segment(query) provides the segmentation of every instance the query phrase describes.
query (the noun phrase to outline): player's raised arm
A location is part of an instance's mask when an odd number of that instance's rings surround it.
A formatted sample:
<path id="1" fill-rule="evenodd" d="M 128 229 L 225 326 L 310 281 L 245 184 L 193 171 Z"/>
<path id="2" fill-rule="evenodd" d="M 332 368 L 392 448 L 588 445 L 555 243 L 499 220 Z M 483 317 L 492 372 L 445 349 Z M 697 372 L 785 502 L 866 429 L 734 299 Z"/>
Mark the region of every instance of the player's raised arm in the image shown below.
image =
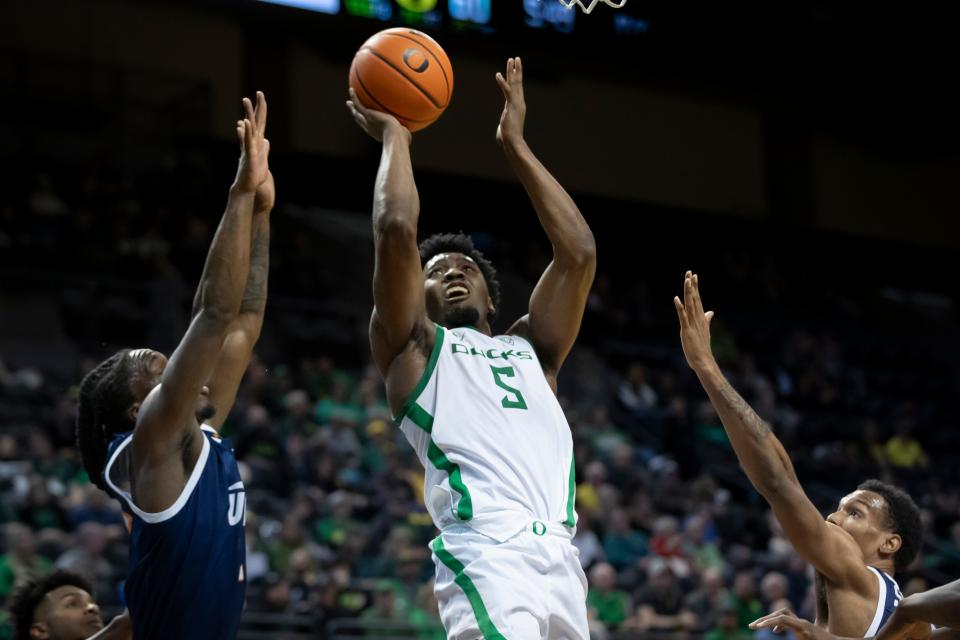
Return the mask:
<path id="1" fill-rule="evenodd" d="M 223 425 L 235 400 L 237 392 L 262 328 L 266 303 L 269 268 L 270 238 L 270 216 L 275 200 L 275 186 L 272 174 L 268 169 L 266 178 L 257 189 L 254 206 L 250 246 L 249 270 L 238 315 L 228 329 L 214 369 L 208 382 L 210 404 L 216 408 L 216 414 L 205 422 L 216 428 Z M 193 317 L 199 312 L 201 302 L 199 289 L 194 300 Z"/>
<path id="2" fill-rule="evenodd" d="M 394 359 L 415 339 L 426 337 L 425 346 L 432 346 L 433 325 L 425 321 L 424 286 L 417 241 L 417 228 L 419 212 L 419 197 L 414 179 L 410 155 L 411 133 L 391 115 L 367 108 L 361 104 L 351 88 L 347 106 L 357 124 L 372 137 L 382 143 L 382 153 L 375 186 L 373 210 L 373 227 L 375 247 L 375 260 L 373 290 L 375 307 L 371 321 L 370 338 L 374 360 L 381 374 L 385 375 Z"/>
<path id="3" fill-rule="evenodd" d="M 212 373 L 229 327 L 237 319 L 249 271 L 252 217 L 256 190 L 267 177 L 269 144 L 262 134 L 265 117 L 265 98 L 259 93 L 256 113 L 250 100 L 244 99 L 246 117 L 237 123 L 236 131 L 242 151 L 236 179 L 230 189 L 227 206 L 211 245 L 198 289 L 198 309 L 186 333 L 165 367 L 160 382 L 145 399 L 139 409 L 133 440 L 133 452 L 138 468 L 146 471 L 183 452 L 178 450 L 188 429 L 196 427 L 197 400 Z M 182 488 L 175 483 L 152 483 L 149 497 L 137 490 L 141 508 L 166 508 Z"/>
<path id="4" fill-rule="evenodd" d="M 549 378 L 554 378 L 576 340 L 596 266 L 596 248 L 593 234 L 573 200 L 531 151 L 522 134 L 526 110 L 523 88 L 522 65 L 520 57 L 507 60 L 506 75 L 498 73 L 496 79 L 506 99 L 497 132 L 497 138 L 512 168 L 525 188 L 553 248 L 553 258 L 534 290 L 529 303 L 529 315 L 519 320 L 508 332 L 527 336 L 531 341 Z"/>
<path id="5" fill-rule="evenodd" d="M 960 632 L 960 579 L 942 586 L 909 596 L 902 600 L 893 616 L 878 636 L 884 640 L 899 640 L 898 632 L 901 627 L 908 627 L 912 623 L 920 621 L 940 627 L 949 627 Z"/>
<path id="6" fill-rule="evenodd" d="M 731 386 L 722 373 L 712 353 L 710 339 L 710 324 L 714 312 L 704 312 L 699 292 L 697 275 L 687 272 L 684 282 L 684 300 L 674 299 L 680 322 L 682 347 L 688 363 L 695 372 L 720 418 L 737 458 L 753 486 L 768 501 L 790 542 L 799 553 L 828 579 L 836 581 L 853 578 L 859 580 L 877 580 L 865 568 L 861 550 L 849 534 L 825 520 L 803 491 L 788 455 L 769 427 Z"/>

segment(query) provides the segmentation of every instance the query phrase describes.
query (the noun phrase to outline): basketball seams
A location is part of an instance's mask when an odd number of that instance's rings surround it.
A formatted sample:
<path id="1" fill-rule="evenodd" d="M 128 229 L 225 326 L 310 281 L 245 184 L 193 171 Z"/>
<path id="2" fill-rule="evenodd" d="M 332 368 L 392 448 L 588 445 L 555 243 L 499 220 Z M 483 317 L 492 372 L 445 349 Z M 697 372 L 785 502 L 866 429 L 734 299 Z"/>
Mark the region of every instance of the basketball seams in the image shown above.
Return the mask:
<path id="1" fill-rule="evenodd" d="M 438 47 L 440 46 L 435 42 L 431 42 L 425 43 L 410 35 L 403 33 L 391 33 L 390 35 L 406 39 L 417 44 L 433 58 L 443 75 L 445 83 L 447 87 L 447 94 L 446 103 L 448 106 L 452 95 L 452 84 L 446 73 L 446 67 L 450 64 L 448 59 L 446 64 L 433 52 L 431 47 L 426 46 L 426 44 L 432 44 Z"/>
<path id="2" fill-rule="evenodd" d="M 375 96 L 364 83 L 354 65 L 351 65 L 351 74 L 356 80 L 365 95 L 375 102 L 380 111 L 393 115 L 400 119 L 413 123 L 432 123 L 436 118 L 419 120 L 402 115 L 394 112 L 381 102 Z"/>
<path id="3" fill-rule="evenodd" d="M 444 109 L 416 80 L 408 76 L 396 65 L 373 48 L 365 45 L 359 51 L 368 51 L 395 71 L 400 75 L 425 96 L 436 109 Z"/>

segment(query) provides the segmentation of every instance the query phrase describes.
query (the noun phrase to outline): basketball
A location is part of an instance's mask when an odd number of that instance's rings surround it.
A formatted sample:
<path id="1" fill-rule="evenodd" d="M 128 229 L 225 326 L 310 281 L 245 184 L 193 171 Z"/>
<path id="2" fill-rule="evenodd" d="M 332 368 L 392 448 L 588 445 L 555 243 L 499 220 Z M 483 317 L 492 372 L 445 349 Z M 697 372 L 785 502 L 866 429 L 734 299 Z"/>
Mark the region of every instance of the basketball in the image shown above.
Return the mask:
<path id="1" fill-rule="evenodd" d="M 349 75 L 349 84 L 365 107 L 392 114 L 412 132 L 423 129 L 438 119 L 451 101 L 453 86 L 453 72 L 448 56 L 433 38 L 417 30 L 406 28 L 391 28 L 375 34 L 364 43 L 354 56 Z"/>

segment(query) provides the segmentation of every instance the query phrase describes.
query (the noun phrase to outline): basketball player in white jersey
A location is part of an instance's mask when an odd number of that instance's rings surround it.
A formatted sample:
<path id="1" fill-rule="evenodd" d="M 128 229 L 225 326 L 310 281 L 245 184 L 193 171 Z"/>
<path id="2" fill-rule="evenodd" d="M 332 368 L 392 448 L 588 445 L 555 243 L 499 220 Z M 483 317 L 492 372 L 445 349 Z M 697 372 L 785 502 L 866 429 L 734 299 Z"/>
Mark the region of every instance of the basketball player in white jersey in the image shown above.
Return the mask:
<path id="1" fill-rule="evenodd" d="M 444 234 L 416 245 L 419 204 L 409 153 L 411 134 L 391 116 L 364 108 L 353 95 L 347 105 L 359 126 L 384 145 L 375 190 L 373 222 L 375 244 L 374 303 L 369 335 L 374 359 L 384 378 L 389 402 L 401 427 L 425 467 L 425 502 L 440 534 L 431 545 L 436 566 L 435 592 L 449 639 L 587 639 L 586 580 L 571 540 L 575 526 L 572 436 L 556 397 L 557 373 L 576 339 L 595 269 L 594 237 L 573 201 L 531 152 L 523 137 L 525 109 L 520 58 L 508 59 L 506 73 L 495 77 L 506 99 L 496 136 L 512 168 L 524 186 L 553 248 L 553 259 L 533 291 L 528 312 L 499 337 L 490 328 L 497 309 L 499 289 L 493 268 L 463 235 Z"/>
<path id="2" fill-rule="evenodd" d="M 720 418 L 737 458 L 753 486 L 769 503 L 787 538 L 799 554 L 816 568 L 817 625 L 840 637 L 872 637 L 894 613 L 902 597 L 894 577 L 895 572 L 904 570 L 917 555 L 922 541 L 922 528 L 919 508 L 903 490 L 876 480 L 868 480 L 841 500 L 836 510 L 824 519 L 803 491 L 788 455 L 769 427 L 729 384 L 712 354 L 709 328 L 714 312 L 704 312 L 699 292 L 697 275 L 687 271 L 684 283 L 684 300 L 674 299 L 680 322 L 682 346 L 688 363 L 698 377 Z"/>

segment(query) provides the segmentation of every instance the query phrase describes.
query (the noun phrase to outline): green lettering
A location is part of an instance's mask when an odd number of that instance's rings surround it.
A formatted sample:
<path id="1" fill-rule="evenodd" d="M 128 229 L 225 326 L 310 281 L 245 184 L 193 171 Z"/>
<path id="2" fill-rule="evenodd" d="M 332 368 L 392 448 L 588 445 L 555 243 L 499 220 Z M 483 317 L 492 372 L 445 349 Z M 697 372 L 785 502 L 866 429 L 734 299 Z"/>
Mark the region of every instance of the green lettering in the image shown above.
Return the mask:
<path id="1" fill-rule="evenodd" d="M 452 351 L 453 354 L 462 353 L 467 353 L 467 349 L 464 345 L 456 343 L 451 343 Z"/>
<path id="2" fill-rule="evenodd" d="M 527 360 L 531 360 L 534 358 L 533 357 L 530 352 L 526 351 L 521 351 L 516 354 L 519 359 Z"/>

